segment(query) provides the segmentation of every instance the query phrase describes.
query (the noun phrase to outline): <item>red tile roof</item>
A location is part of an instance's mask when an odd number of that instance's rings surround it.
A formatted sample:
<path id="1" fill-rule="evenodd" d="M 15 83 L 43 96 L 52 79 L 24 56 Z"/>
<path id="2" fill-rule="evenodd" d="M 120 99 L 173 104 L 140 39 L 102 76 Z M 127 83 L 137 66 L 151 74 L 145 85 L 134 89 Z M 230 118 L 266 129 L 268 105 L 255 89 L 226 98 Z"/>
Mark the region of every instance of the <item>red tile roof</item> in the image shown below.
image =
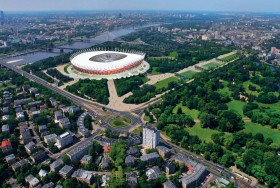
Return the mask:
<path id="1" fill-rule="evenodd" d="M 11 144 L 9 140 L 6 140 L 2 142 L 1 147 L 2 148 L 9 146 L 11 146 Z"/>

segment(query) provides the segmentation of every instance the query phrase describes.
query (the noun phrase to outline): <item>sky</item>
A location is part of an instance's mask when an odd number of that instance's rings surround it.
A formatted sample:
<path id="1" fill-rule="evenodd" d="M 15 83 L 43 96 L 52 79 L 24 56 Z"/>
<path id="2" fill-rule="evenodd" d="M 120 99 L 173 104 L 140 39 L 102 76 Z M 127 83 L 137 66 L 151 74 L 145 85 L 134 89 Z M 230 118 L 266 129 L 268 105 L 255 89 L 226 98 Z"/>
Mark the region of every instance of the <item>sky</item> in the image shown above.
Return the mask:
<path id="1" fill-rule="evenodd" d="M 0 9 L 6 11 L 30 11 L 53 10 L 167 10 L 190 11 L 219 11 L 258 12 L 271 12 L 280 13 L 280 0 L 0 0 Z"/>

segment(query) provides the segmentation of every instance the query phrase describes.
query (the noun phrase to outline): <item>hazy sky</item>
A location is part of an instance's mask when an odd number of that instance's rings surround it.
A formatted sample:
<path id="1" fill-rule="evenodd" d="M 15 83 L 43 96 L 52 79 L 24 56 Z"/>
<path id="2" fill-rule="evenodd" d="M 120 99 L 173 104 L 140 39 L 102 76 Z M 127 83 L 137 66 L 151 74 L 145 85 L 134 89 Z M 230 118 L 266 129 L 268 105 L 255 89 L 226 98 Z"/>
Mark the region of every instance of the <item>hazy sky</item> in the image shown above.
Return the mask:
<path id="1" fill-rule="evenodd" d="M 175 10 L 198 11 L 202 10 L 211 11 L 242 11 L 265 12 L 280 12 L 280 0 L 0 0 L 0 9 L 7 11 L 22 11 L 31 10 L 35 11 L 40 10 Z"/>

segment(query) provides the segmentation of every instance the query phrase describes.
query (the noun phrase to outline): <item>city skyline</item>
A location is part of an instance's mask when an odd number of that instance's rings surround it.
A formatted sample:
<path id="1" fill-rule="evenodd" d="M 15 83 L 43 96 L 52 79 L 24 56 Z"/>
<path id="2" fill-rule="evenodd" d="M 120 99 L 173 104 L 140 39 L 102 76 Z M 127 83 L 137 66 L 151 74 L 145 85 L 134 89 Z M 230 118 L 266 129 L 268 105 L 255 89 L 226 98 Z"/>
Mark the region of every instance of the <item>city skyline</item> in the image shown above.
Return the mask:
<path id="1" fill-rule="evenodd" d="M 251 0 L 245 2 L 241 0 L 234 0 L 229 2 L 228 0 L 211 0 L 211 2 L 208 0 L 202 0 L 198 2 L 194 0 L 179 0 L 171 1 L 163 0 L 165 1 L 156 0 L 150 1 L 146 0 L 138 1 L 138 2 L 126 0 L 103 0 L 102 2 L 95 0 L 90 1 L 88 0 L 83 0 L 78 2 L 73 0 L 63 0 L 57 1 L 51 0 L 38 3 L 38 0 L 29 0 L 28 2 L 19 0 L 11 0 L 2 4 L 1 9 L 5 11 L 29 11 L 68 10 L 163 10 L 186 11 L 212 11 L 247 12 L 272 12 L 276 13 L 280 11 L 279 10 L 280 2 L 276 2 L 273 0 L 261 1 L 263 0 L 255 0 L 254 2 Z M 275 6 L 266 6 L 269 4 L 273 4 Z"/>

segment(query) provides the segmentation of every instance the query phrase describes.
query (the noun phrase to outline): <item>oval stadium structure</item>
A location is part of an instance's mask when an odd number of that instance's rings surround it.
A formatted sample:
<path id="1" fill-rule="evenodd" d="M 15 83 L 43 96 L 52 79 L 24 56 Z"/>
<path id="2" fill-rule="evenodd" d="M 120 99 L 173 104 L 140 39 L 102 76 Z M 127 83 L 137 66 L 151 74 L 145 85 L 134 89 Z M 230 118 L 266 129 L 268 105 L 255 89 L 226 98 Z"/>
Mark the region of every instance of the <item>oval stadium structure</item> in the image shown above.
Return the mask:
<path id="1" fill-rule="evenodd" d="M 135 68 L 141 65 L 144 60 L 145 54 L 141 52 L 131 51 L 111 51 L 91 49 L 86 49 L 88 50 L 83 50 L 75 53 L 71 56 L 70 60 L 73 67 L 76 70 L 83 73 L 98 75 L 107 75 L 121 73 Z"/>

